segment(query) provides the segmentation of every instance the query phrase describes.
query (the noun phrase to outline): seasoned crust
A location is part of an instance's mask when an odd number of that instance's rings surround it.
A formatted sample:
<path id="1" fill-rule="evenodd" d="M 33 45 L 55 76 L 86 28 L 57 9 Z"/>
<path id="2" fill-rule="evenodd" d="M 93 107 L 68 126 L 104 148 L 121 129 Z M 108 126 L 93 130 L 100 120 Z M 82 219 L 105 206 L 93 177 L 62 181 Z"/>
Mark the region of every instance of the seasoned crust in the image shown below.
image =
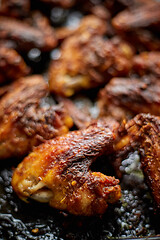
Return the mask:
<path id="1" fill-rule="evenodd" d="M 20 157 L 26 154 L 35 146 L 46 140 L 62 134 L 67 132 L 72 125 L 72 121 L 64 109 L 62 105 L 48 106 L 41 106 L 41 99 L 48 94 L 48 86 L 40 75 L 35 75 L 20 79 L 11 85 L 6 94 L 2 98 L 0 104 L 0 158 L 6 158 L 15 156 Z"/>
<path id="2" fill-rule="evenodd" d="M 23 161 L 14 172 L 12 180 L 12 186 L 20 198 L 25 199 L 29 197 L 42 202 L 48 202 L 52 207 L 67 211 L 70 213 L 77 215 L 86 215 L 86 216 L 98 214 L 103 214 L 108 206 L 108 203 L 113 203 L 120 199 L 120 186 L 118 186 L 119 181 L 113 177 L 109 177 L 99 172 L 93 172 L 89 170 L 91 163 L 104 153 L 109 153 L 113 151 L 113 143 L 115 136 L 108 126 L 115 129 L 115 121 L 107 123 L 99 121 L 99 122 L 93 124 L 86 129 L 79 131 L 74 131 L 60 137 L 48 141 L 37 148 L 27 157 Z"/>

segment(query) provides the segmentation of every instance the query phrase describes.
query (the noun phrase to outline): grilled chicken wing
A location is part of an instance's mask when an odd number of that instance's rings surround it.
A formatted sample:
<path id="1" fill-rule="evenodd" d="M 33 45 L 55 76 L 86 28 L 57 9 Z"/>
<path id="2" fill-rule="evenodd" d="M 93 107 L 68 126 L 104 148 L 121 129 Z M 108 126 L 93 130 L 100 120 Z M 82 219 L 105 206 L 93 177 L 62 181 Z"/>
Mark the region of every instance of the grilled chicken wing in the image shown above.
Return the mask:
<path id="1" fill-rule="evenodd" d="M 0 40 L 4 40 L 8 41 L 9 40 L 15 43 L 15 46 L 18 50 L 26 52 L 32 48 L 38 48 L 42 51 L 47 51 L 51 50 L 56 46 L 57 42 L 57 41 L 54 30 L 50 25 L 46 26 L 46 23 L 42 32 L 42 28 L 37 27 L 30 24 L 24 21 L 17 20 L 12 18 L 2 17 L 1 15 L 0 20 Z"/>
<path id="2" fill-rule="evenodd" d="M 7 93 L 1 98 L 0 103 L 0 159 L 2 159 L 17 156 L 15 157 L 20 157 L 26 154 L 35 146 L 47 139 L 49 139 L 67 132 L 68 128 L 72 126 L 72 120 L 65 111 L 63 107 L 59 105 L 49 106 L 41 106 L 41 99 L 47 95 L 48 91 L 48 86 L 40 75 L 35 75 L 18 80 L 10 86 Z"/>
<path id="3" fill-rule="evenodd" d="M 84 215 L 88 216 L 98 214 L 103 214 L 107 208 L 109 203 L 115 203 L 121 196 L 120 186 L 118 185 L 119 181 L 113 177 L 109 177 L 99 172 L 92 172 L 89 168 L 92 162 L 96 160 L 100 156 L 105 153 L 109 153 L 113 151 L 113 142 L 115 137 L 114 134 L 109 127 L 114 128 L 115 126 L 115 122 L 109 122 L 107 125 L 100 121 L 91 125 L 86 129 L 79 131 L 74 131 L 60 137 L 50 140 L 36 148 L 33 152 L 21 162 L 13 174 L 12 183 L 13 188 L 20 198 L 24 200 L 30 197 L 31 198 L 41 202 L 48 202 L 53 207 L 62 210 L 67 211 L 72 214 L 79 215 Z"/>
<path id="4" fill-rule="evenodd" d="M 53 61 L 50 67 L 49 74 L 50 82 L 49 80 L 50 89 L 51 91 L 64 96 L 71 96 L 76 92 L 83 89 L 87 89 L 95 87 L 100 86 L 109 80 L 112 76 L 123 76 L 127 75 L 131 68 L 131 59 L 133 55 L 133 51 L 129 44 L 125 42 L 116 39 L 110 40 L 105 40 L 99 35 L 103 35 L 102 26 L 105 24 L 104 21 L 94 16 L 87 17 L 91 21 L 86 21 L 86 24 L 81 24 L 79 28 L 76 33 L 72 36 L 68 38 L 62 43 L 61 56 L 57 61 Z"/>
<path id="5" fill-rule="evenodd" d="M 157 207 L 160 211 L 160 117 L 158 117 L 148 114 L 139 114 L 132 120 L 127 123 L 126 128 L 128 132 L 128 133 L 136 142 L 138 141 L 140 146 L 139 150 L 141 155 L 141 166 L 152 194 Z"/>
<path id="6" fill-rule="evenodd" d="M 121 12 L 116 16 L 113 18 L 112 23 L 115 28 L 116 29 L 120 32 L 129 32 L 139 28 L 153 27 L 159 29 L 160 23 L 160 3 L 159 3 L 156 1 L 152 1 L 148 4 L 145 4 L 145 3 L 139 6 L 140 7 L 133 8 L 129 10 L 128 9 Z"/>
<path id="7" fill-rule="evenodd" d="M 64 8 L 69 8 L 73 6 L 75 2 L 75 0 L 40 0 L 40 1 L 48 4 L 52 6 L 60 6 Z"/>
<path id="8" fill-rule="evenodd" d="M 158 52 L 142 52 L 141 54 L 137 55 L 133 58 L 133 68 L 135 71 L 137 73 L 142 76 L 145 75 L 150 74 L 154 75 L 158 77 L 160 76 L 160 52 L 156 51 Z"/>
<path id="9" fill-rule="evenodd" d="M 0 5 L 0 14 L 3 15 L 15 17 L 25 17 L 29 14 L 30 8 L 30 0 L 1 0 Z"/>
<path id="10" fill-rule="evenodd" d="M 151 78 L 147 77 L 143 79 L 113 78 L 110 82 L 100 93 L 99 105 L 101 109 L 101 115 L 110 115 L 114 116 L 117 120 L 123 120 L 123 118 L 131 118 L 136 114 L 141 112 L 154 114 L 156 115 L 160 115 L 160 83 L 159 79 Z M 116 113 L 113 111 L 117 110 Z M 116 115 L 117 112 L 117 117 Z"/>
<path id="11" fill-rule="evenodd" d="M 29 73 L 29 69 L 20 55 L 14 50 L 9 48 L 3 47 L 0 46 L 0 84 L 5 83 L 8 81 L 12 81 L 19 78 L 24 76 L 28 74 Z"/>

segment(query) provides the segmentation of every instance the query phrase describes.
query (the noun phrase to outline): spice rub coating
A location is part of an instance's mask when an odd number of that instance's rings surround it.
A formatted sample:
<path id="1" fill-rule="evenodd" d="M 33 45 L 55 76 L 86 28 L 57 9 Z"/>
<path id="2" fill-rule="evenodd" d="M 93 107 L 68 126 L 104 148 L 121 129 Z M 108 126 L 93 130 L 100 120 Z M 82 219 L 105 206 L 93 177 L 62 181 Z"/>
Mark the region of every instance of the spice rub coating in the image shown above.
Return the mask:
<path id="1" fill-rule="evenodd" d="M 72 120 L 61 105 L 46 106 L 41 105 L 41 101 L 48 93 L 48 85 L 40 75 L 35 75 L 20 79 L 11 85 L 7 91 L 1 99 L 0 104 L 0 159 L 12 157 L 20 157 L 25 155 L 35 146 L 43 142 L 47 139 L 49 139 L 67 132 L 72 125 Z"/>
<path id="2" fill-rule="evenodd" d="M 83 215 L 87 216 L 104 213 L 110 203 L 114 203 L 119 200 L 121 195 L 120 186 L 118 185 L 119 181 L 113 177 L 107 176 L 99 172 L 92 172 L 90 169 L 90 165 L 100 156 L 105 153 L 106 154 L 113 151 L 114 133 L 110 129 L 115 129 L 115 121 L 104 124 L 104 122 L 99 121 L 94 123 L 85 129 L 71 132 L 67 134 L 48 141 L 38 147 L 27 157 L 22 161 L 14 172 L 12 180 L 12 187 L 21 199 L 25 200 L 29 197 L 41 202 L 49 202 L 50 206 L 77 215 Z"/>

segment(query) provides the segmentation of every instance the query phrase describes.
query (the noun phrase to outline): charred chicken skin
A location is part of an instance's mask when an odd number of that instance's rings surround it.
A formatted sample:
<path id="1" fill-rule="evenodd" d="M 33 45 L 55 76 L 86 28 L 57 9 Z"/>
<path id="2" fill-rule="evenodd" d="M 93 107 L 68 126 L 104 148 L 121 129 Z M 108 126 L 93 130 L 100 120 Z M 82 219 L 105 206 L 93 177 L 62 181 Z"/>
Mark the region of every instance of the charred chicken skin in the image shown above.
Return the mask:
<path id="1" fill-rule="evenodd" d="M 101 121 L 91 125 L 84 130 L 74 131 L 67 134 L 48 141 L 38 147 L 27 157 L 22 161 L 14 172 L 12 180 L 12 187 L 21 199 L 26 200 L 29 198 L 42 202 L 49 202 L 50 206 L 62 210 L 66 211 L 72 214 L 90 216 L 90 215 L 103 214 L 110 203 L 114 203 L 119 200 L 121 193 L 120 186 L 118 185 L 119 181 L 113 177 L 107 176 L 99 172 L 93 172 L 89 169 L 91 164 L 100 156 L 105 153 L 106 154 L 113 151 L 113 144 L 115 136 L 112 130 L 117 126 L 114 121 L 105 124 Z"/>
<path id="2" fill-rule="evenodd" d="M 116 115 L 117 120 L 123 120 L 123 118 L 131 118 L 135 115 L 142 112 L 145 113 L 149 113 L 157 115 L 160 115 L 160 83 L 159 79 L 147 77 L 143 79 L 133 78 L 134 79 L 125 78 L 113 78 L 105 88 L 100 92 L 99 105 L 101 109 L 101 115 L 108 115 L 115 116 L 114 112 L 117 108 L 117 117 Z"/>
<path id="3" fill-rule="evenodd" d="M 87 16 L 80 25 L 77 31 L 70 37 L 63 41 L 61 51 L 61 57 L 56 61 L 52 61 L 49 71 L 49 83 L 51 92 L 64 96 L 68 97 L 83 89 L 89 89 L 95 87 L 100 86 L 104 84 L 114 76 L 126 76 L 130 70 L 132 65 L 131 63 L 131 59 L 133 55 L 133 51 L 129 44 L 124 41 L 116 40 L 118 39 L 104 40 L 102 37 L 106 30 L 105 25 L 105 21 L 98 18 L 94 16 Z"/>
<path id="4" fill-rule="evenodd" d="M 30 70 L 29 69 L 25 63 L 22 57 L 14 50 L 9 48 L 3 47 L 0 46 L 0 84 L 7 83 L 7 81 L 12 81 L 25 76 L 29 73 Z"/>
<path id="5" fill-rule="evenodd" d="M 23 78 L 18 80 L 10 86 L 6 94 L 1 98 L 0 103 L 0 159 L 12 157 L 20 157 L 25 155 L 35 146 L 43 142 L 47 139 L 49 139 L 67 132 L 72 125 L 72 120 L 65 111 L 63 107 L 59 105 L 47 106 L 41 104 L 41 100 L 47 95 L 48 91 L 48 86 L 40 75 L 34 75 L 29 77 Z"/>
<path id="6" fill-rule="evenodd" d="M 136 142 L 138 141 L 140 146 L 139 150 L 141 155 L 141 166 L 147 181 L 148 185 L 149 186 L 155 202 L 158 210 L 160 210 L 160 117 L 158 117 L 148 114 L 138 114 L 134 119 L 130 121 L 126 124 L 126 128 L 128 133 Z"/>

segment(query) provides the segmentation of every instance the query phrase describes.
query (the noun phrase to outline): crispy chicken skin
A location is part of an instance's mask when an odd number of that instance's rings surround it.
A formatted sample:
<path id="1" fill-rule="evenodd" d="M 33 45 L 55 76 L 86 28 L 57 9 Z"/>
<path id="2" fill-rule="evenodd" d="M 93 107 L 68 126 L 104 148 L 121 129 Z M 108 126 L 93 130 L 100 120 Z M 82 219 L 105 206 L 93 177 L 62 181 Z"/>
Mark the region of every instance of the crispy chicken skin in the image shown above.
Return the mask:
<path id="1" fill-rule="evenodd" d="M 29 77 L 23 78 L 18 80 L 10 86 L 7 93 L 1 98 L 0 103 L 0 159 L 3 159 L 11 157 L 20 157 L 26 155 L 33 147 L 38 145 L 46 140 L 62 134 L 68 132 L 68 128 L 72 126 L 72 120 L 65 111 L 63 107 L 59 105 L 49 106 L 41 106 L 41 99 L 47 95 L 48 91 L 48 86 L 40 75 L 34 75 Z"/>
<path id="2" fill-rule="evenodd" d="M 0 46 L 0 84 L 5 83 L 8 81 L 12 81 L 25 76 L 29 73 L 30 70 L 29 69 L 25 63 L 22 57 L 14 50 L 9 48 L 3 47 Z"/>
<path id="3" fill-rule="evenodd" d="M 89 89 L 94 87 L 101 86 L 114 76 L 123 76 L 127 75 L 131 68 L 131 59 L 133 55 L 133 51 L 129 44 L 125 42 L 116 39 L 110 40 L 104 40 L 102 37 L 103 34 L 102 27 L 105 23 L 104 21 L 94 16 L 89 16 L 91 17 L 86 17 L 91 21 L 86 21 L 86 24 L 81 24 L 79 28 L 74 35 L 66 39 L 62 44 L 61 53 L 61 57 L 56 61 L 52 61 L 49 71 L 49 79 L 50 91 L 63 96 L 70 96 L 83 89 Z"/>
<path id="4" fill-rule="evenodd" d="M 149 74 L 152 74 L 158 77 L 160 76 L 160 53 L 159 51 L 155 52 L 156 51 L 152 52 L 142 52 L 141 54 L 137 55 L 133 58 L 133 67 L 134 71 L 140 75 L 141 76 Z"/>
<path id="5" fill-rule="evenodd" d="M 0 40 L 12 41 L 15 42 L 16 47 L 19 51 L 23 51 L 25 52 L 31 49 L 32 48 L 38 48 L 42 51 L 47 51 L 51 50 L 57 45 L 57 41 L 54 30 L 49 24 L 47 28 L 47 25 L 43 30 L 39 28 L 27 23 L 28 22 L 18 20 L 16 19 L 4 17 L 0 16 Z"/>
<path id="6" fill-rule="evenodd" d="M 158 117 L 148 114 L 140 114 L 126 124 L 126 128 L 128 132 L 128 133 L 134 140 L 139 142 L 140 146 L 139 150 L 141 155 L 141 166 L 147 181 L 148 185 L 149 186 L 155 202 L 158 209 L 160 210 L 160 117 Z"/>
<path id="7" fill-rule="evenodd" d="M 15 17 L 25 17 L 29 14 L 30 8 L 30 0 L 1 0 L 0 5 L 0 15 L 3 15 Z"/>
<path id="8" fill-rule="evenodd" d="M 134 79 L 124 78 L 113 78 L 105 88 L 101 90 L 99 100 L 99 106 L 101 109 L 101 115 L 110 115 L 115 116 L 114 110 L 118 108 L 117 112 L 117 116 L 118 120 L 123 120 L 123 118 L 130 118 L 138 113 L 144 112 L 145 113 L 149 113 L 157 115 L 160 115 L 160 83 L 159 79 L 152 78 L 148 77 L 143 78 L 145 79 L 132 78 Z"/>
<path id="9" fill-rule="evenodd" d="M 153 27 L 159 29 L 160 23 L 160 3 L 156 2 L 158 1 L 153 1 L 149 4 L 145 4 L 145 3 L 139 6 L 140 7 L 133 8 L 129 10 L 128 9 L 121 12 L 116 16 L 112 19 L 112 23 L 114 27 L 114 28 L 120 32 L 129 32 L 139 28 Z"/>
<path id="10" fill-rule="evenodd" d="M 50 206 L 62 210 L 66 211 L 72 214 L 90 216 L 90 215 L 103 214 L 110 203 L 114 203 L 119 200 L 121 193 L 120 186 L 118 185 L 119 181 L 113 177 L 109 177 L 99 172 L 93 172 L 89 170 L 91 163 L 104 153 L 109 153 L 113 151 L 113 142 L 115 137 L 113 133 L 107 125 L 111 126 L 112 129 L 115 123 L 110 122 L 106 125 L 102 122 L 98 122 L 93 124 L 86 129 L 79 131 L 74 131 L 60 137 L 47 141 L 38 147 L 27 157 L 22 161 L 14 172 L 12 180 L 12 184 L 13 188 L 20 198 L 24 200 L 30 197 L 31 198 L 41 202 L 49 202 Z"/>

